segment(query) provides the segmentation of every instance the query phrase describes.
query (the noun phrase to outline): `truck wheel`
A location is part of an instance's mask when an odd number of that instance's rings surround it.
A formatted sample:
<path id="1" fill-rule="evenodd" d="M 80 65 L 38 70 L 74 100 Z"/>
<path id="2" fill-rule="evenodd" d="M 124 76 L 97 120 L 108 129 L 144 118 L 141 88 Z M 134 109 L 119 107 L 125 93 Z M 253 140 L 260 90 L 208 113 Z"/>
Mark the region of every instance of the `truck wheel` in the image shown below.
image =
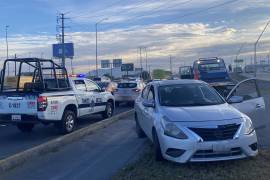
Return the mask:
<path id="1" fill-rule="evenodd" d="M 111 102 L 107 102 L 105 111 L 102 113 L 102 117 L 104 118 L 108 118 L 112 117 L 113 113 L 113 106 Z"/>
<path id="2" fill-rule="evenodd" d="M 20 131 L 25 132 L 31 132 L 34 127 L 34 124 L 26 123 L 20 123 L 16 125 L 18 126 L 17 127 Z"/>
<path id="3" fill-rule="evenodd" d="M 70 133 L 74 130 L 76 119 L 75 113 L 74 112 L 69 110 L 65 110 L 62 118 L 61 122 L 57 123 L 56 125 L 59 130 L 60 133 L 62 134 L 66 134 Z"/>

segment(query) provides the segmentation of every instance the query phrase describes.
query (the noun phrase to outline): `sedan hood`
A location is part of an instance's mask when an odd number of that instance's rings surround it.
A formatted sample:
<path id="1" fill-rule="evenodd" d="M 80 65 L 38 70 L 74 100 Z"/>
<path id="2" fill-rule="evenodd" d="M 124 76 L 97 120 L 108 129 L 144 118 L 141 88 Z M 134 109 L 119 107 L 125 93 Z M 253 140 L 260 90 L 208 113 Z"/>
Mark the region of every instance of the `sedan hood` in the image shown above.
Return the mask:
<path id="1" fill-rule="evenodd" d="M 161 107 L 162 114 L 169 118 L 171 121 L 178 122 L 195 122 L 214 121 L 227 120 L 240 118 L 242 117 L 240 112 L 228 104 L 225 104 L 227 103 L 219 105 L 203 106 L 195 107 L 197 106 L 189 107 Z"/>

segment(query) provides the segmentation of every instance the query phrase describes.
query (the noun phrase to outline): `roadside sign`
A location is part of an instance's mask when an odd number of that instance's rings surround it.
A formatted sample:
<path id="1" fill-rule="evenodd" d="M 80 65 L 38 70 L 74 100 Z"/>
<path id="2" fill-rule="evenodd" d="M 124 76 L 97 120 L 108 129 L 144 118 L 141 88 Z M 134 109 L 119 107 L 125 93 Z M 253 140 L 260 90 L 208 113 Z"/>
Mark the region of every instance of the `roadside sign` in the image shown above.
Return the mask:
<path id="1" fill-rule="evenodd" d="M 68 58 L 73 58 L 74 54 L 74 44 L 72 43 L 65 43 L 64 45 L 64 49 L 65 57 Z M 57 58 L 61 58 L 62 56 L 62 44 L 54 44 L 52 45 L 53 51 L 53 57 Z"/>
<path id="2" fill-rule="evenodd" d="M 121 67 L 121 71 L 134 71 L 134 64 L 132 63 L 128 63 L 126 64 L 122 64 Z"/>

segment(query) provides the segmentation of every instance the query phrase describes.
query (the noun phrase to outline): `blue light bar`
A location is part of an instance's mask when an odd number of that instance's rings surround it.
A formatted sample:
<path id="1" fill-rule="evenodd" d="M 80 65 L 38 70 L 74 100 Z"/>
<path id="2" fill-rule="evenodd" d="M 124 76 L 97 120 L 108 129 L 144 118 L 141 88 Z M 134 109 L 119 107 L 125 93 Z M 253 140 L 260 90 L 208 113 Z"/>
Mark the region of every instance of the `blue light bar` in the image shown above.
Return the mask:
<path id="1" fill-rule="evenodd" d="M 77 77 L 80 78 L 84 78 L 85 76 L 85 74 L 77 74 Z"/>

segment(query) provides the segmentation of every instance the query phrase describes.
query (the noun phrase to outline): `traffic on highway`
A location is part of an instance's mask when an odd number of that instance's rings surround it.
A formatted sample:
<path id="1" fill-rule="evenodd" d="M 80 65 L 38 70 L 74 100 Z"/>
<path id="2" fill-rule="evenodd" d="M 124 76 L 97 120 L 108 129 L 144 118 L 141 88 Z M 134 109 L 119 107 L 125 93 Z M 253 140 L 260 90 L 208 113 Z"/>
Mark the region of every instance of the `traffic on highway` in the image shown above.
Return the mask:
<path id="1" fill-rule="evenodd" d="M 77 1 L 73 0 L 59 1 L 28 0 L 23 3 L 17 0 L 13 2 L 1 2 L 0 22 L 5 31 L 1 39 L 0 56 L 0 180 L 130 180 L 145 179 L 149 180 L 180 179 L 270 179 L 270 123 L 269 119 L 270 107 L 270 86 L 269 15 L 270 7 L 268 1 L 214 0 L 209 1 L 189 0 L 145 0 Z"/>

